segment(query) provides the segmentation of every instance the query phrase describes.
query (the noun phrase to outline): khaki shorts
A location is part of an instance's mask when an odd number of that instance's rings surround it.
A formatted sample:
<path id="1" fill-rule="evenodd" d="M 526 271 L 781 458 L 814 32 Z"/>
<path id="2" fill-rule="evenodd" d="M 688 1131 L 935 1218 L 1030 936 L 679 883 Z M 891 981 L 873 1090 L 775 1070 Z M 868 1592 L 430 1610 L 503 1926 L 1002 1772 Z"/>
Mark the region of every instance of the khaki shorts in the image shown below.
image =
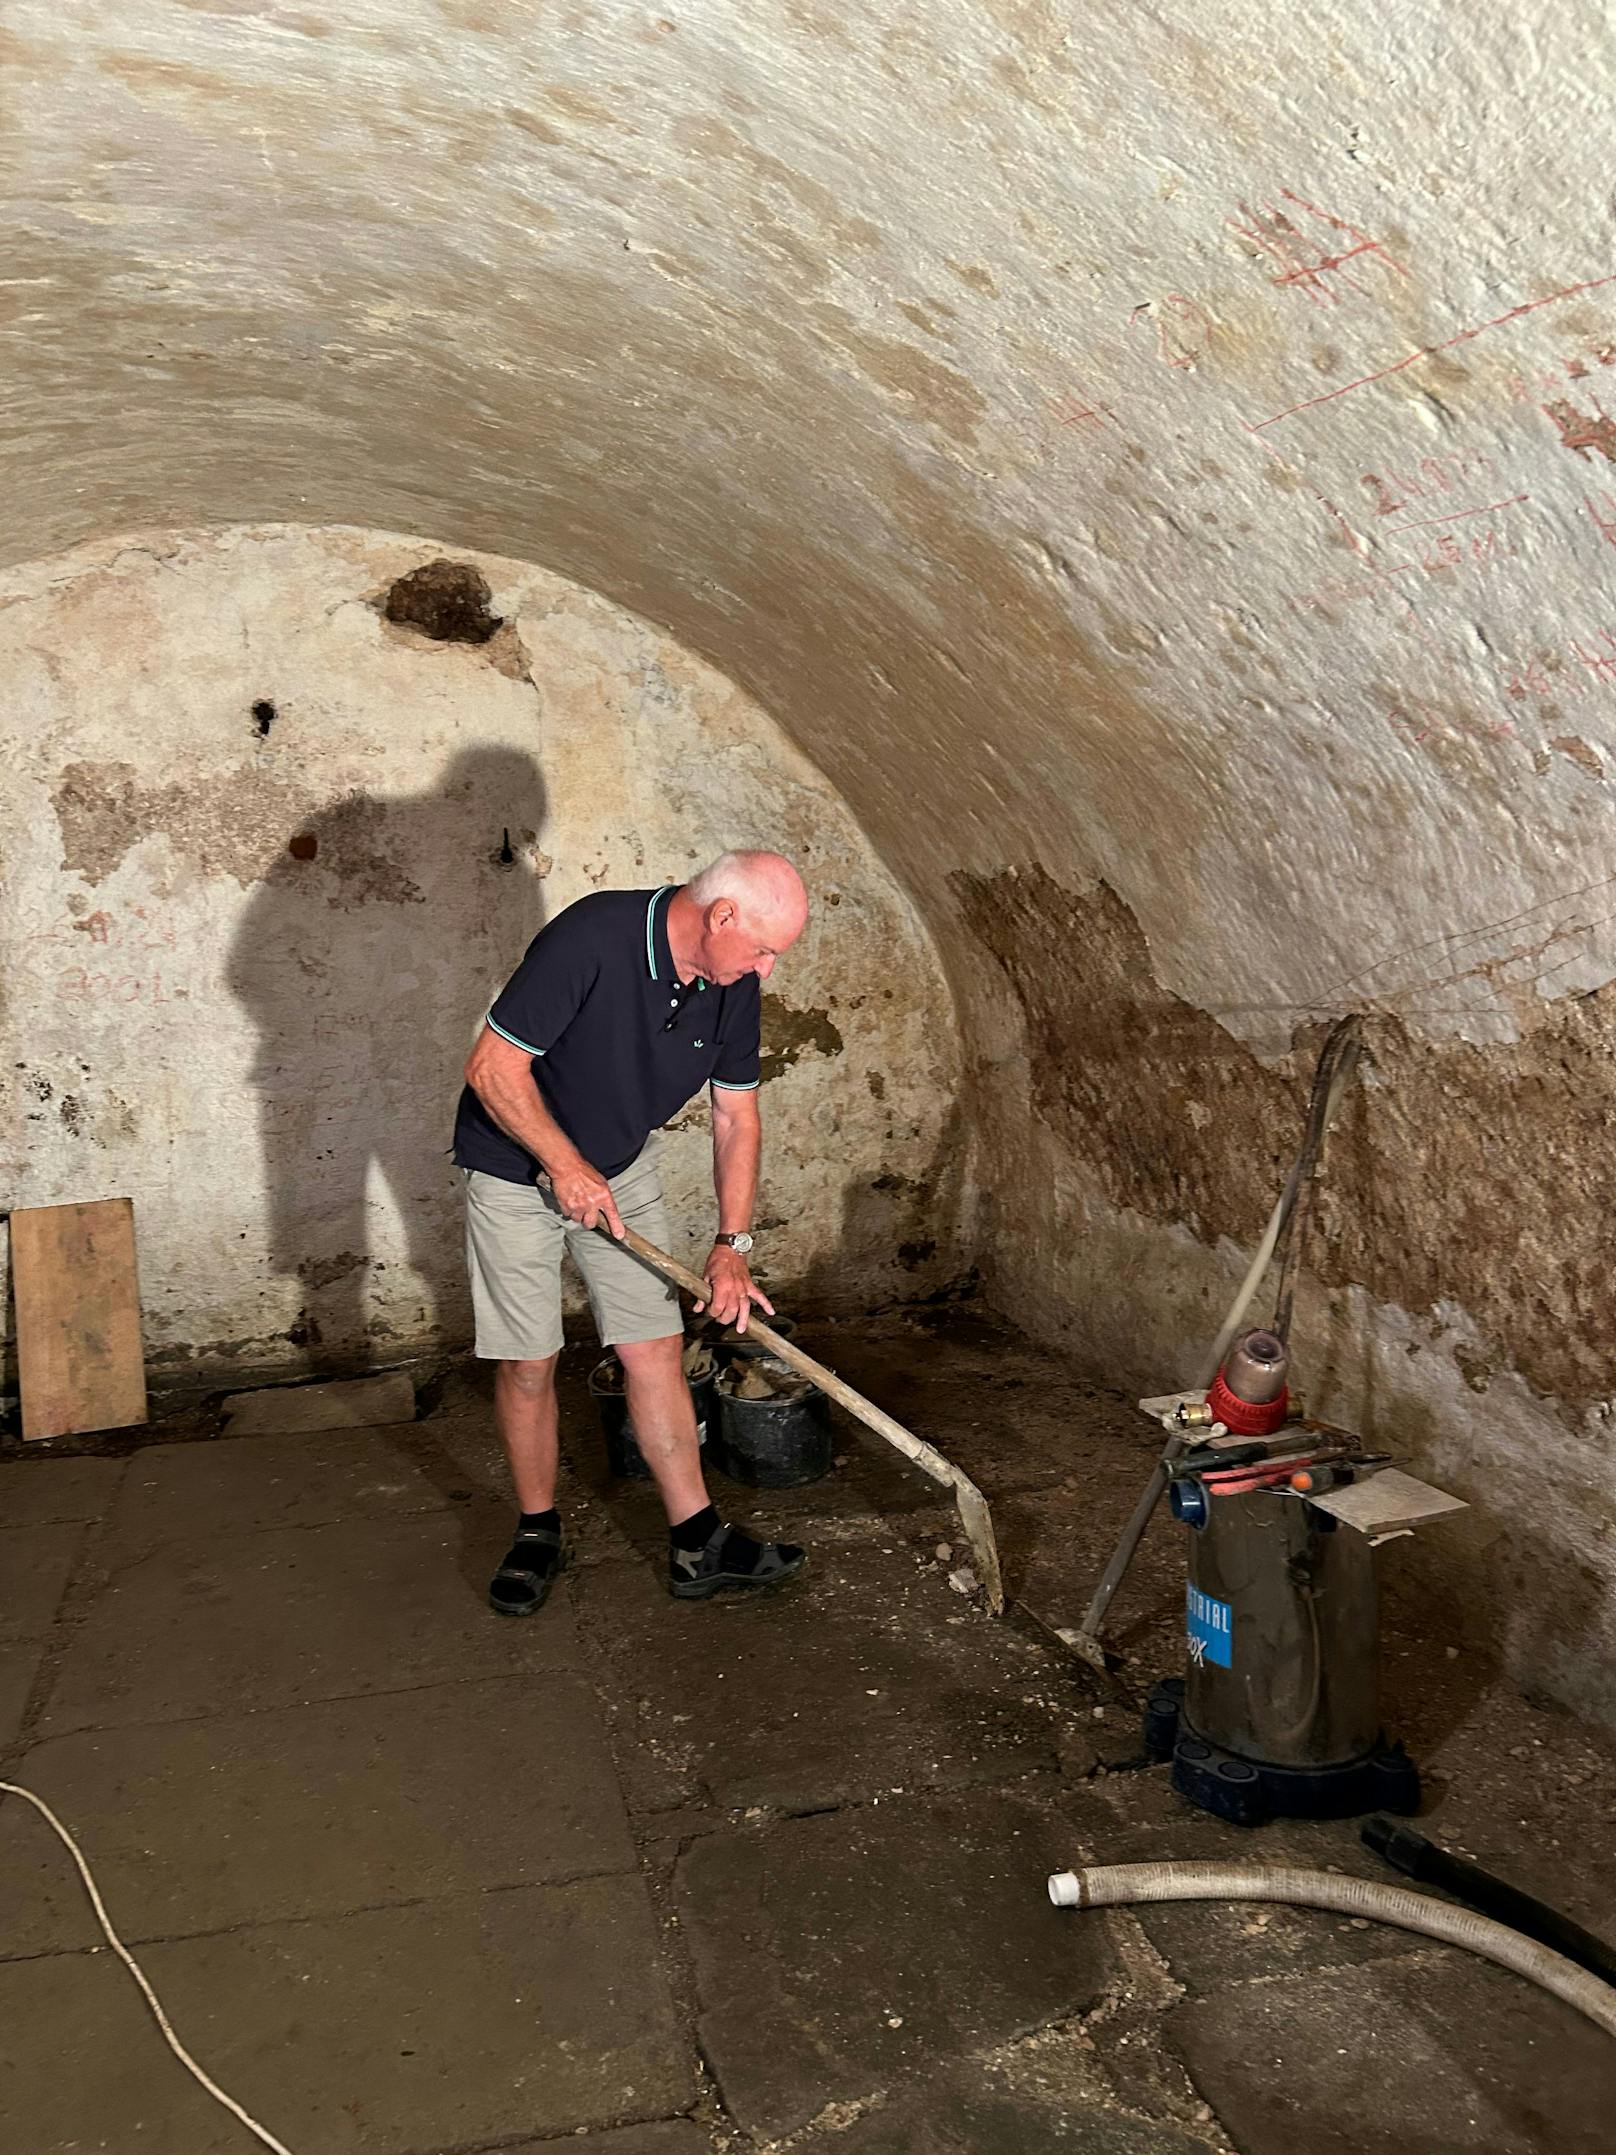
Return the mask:
<path id="1" fill-rule="evenodd" d="M 584 1279 L 600 1341 L 607 1346 L 681 1335 L 683 1329 L 676 1291 L 646 1264 L 602 1233 L 586 1229 L 562 1214 L 549 1187 L 514 1183 L 476 1170 L 465 1170 L 467 1254 L 475 1317 L 475 1354 L 481 1359 L 542 1361 L 558 1353 L 563 1343 L 561 1261 L 567 1251 Z M 634 1164 L 608 1181 L 621 1218 L 658 1246 L 667 1248 L 668 1224 L 658 1176 L 658 1141 L 654 1136 Z"/>

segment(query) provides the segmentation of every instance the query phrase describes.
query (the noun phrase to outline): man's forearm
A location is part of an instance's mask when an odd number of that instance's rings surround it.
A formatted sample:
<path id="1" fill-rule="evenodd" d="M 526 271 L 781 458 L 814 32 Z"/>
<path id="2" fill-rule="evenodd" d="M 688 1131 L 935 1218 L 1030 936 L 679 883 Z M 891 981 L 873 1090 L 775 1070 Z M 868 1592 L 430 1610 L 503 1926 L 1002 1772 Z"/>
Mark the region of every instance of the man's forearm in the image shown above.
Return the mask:
<path id="1" fill-rule="evenodd" d="M 530 1074 L 489 1071 L 473 1084 L 479 1100 L 499 1127 L 532 1155 L 552 1174 L 571 1166 L 580 1158 L 576 1147 L 549 1112 Z"/>
<path id="2" fill-rule="evenodd" d="M 761 1118 L 754 1113 L 747 1117 L 715 1115 L 713 1134 L 714 1148 L 714 1181 L 719 1213 L 719 1232 L 745 1232 L 751 1225 L 758 1181 L 761 1146 Z"/>

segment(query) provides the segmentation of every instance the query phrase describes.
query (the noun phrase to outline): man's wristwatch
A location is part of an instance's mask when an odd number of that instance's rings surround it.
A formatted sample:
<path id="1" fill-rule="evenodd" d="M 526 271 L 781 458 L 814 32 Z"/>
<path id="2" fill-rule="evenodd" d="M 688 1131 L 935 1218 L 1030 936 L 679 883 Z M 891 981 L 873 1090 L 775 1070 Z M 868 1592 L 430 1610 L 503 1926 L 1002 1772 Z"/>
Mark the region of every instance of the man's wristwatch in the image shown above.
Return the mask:
<path id="1" fill-rule="evenodd" d="M 720 1233 L 714 1236 L 715 1246 L 727 1246 L 737 1254 L 745 1255 L 754 1247 L 754 1237 L 747 1231 L 731 1233 Z"/>

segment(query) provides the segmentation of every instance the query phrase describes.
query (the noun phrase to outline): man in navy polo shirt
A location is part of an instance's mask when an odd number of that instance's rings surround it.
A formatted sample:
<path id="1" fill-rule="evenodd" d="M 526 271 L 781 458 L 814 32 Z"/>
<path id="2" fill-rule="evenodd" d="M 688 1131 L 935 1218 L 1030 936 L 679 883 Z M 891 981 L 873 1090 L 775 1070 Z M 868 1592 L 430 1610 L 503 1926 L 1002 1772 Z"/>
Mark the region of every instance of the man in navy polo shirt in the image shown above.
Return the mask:
<path id="1" fill-rule="evenodd" d="M 761 1146 L 758 1103 L 760 983 L 807 923 L 808 900 L 798 872 L 777 853 L 729 852 L 685 886 L 594 894 L 571 905 L 542 930 L 494 1004 L 467 1064 L 453 1153 L 466 1178 L 468 1251 L 479 1357 L 496 1360 L 495 1409 L 521 1514 L 514 1542 L 490 1584 L 490 1604 L 503 1615 L 528 1615 L 541 1607 L 564 1560 L 564 1531 L 554 1503 L 557 1456 L 556 1360 L 562 1341 L 560 1263 L 565 1249 L 583 1273 L 600 1337 L 622 1360 L 631 1422 L 664 1501 L 670 1528 L 670 1590 L 679 1598 L 703 1598 L 724 1588 L 772 1587 L 802 1569 L 807 1552 L 791 1544 L 760 1544 L 719 1520 L 703 1484 L 694 1414 L 681 1366 L 682 1324 L 675 1292 L 647 1265 L 594 1230 L 602 1222 L 619 1239 L 626 1223 L 663 1248 L 670 1238 L 657 1175 L 658 1132 L 705 1083 L 711 1088 L 718 1231 L 705 1266 L 713 1317 L 743 1329 L 753 1303 L 773 1313 L 747 1266 Z"/>

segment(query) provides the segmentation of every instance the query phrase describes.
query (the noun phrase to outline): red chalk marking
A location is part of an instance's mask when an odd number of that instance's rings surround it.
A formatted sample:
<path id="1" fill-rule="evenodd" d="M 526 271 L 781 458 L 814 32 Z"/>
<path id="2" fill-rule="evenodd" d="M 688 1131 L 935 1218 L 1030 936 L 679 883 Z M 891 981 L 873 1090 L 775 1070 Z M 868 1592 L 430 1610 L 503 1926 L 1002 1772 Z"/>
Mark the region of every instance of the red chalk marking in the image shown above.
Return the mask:
<path id="1" fill-rule="evenodd" d="M 1616 680 L 1616 638 L 1608 631 L 1598 631 L 1600 642 L 1606 647 L 1603 655 L 1590 653 L 1579 640 L 1574 640 L 1571 646 L 1572 653 L 1585 668 L 1598 680 L 1605 681 Z"/>
<path id="2" fill-rule="evenodd" d="M 1256 434 L 1298 413 L 1332 401 L 1357 389 L 1394 376 L 1423 359 L 1466 343 L 1484 333 L 1565 299 L 1616 284 L 1616 273 L 1607 276 L 1561 289 L 1536 301 L 1522 304 L 1495 318 L 1464 330 L 1449 339 L 1419 349 L 1394 364 L 1289 407 L 1260 422 L 1243 422 L 1248 431 Z"/>
<path id="3" fill-rule="evenodd" d="M 1611 518 L 1603 517 L 1591 497 L 1585 497 L 1585 502 L 1590 518 L 1606 541 L 1616 547 L 1616 495 L 1607 491 L 1604 496 Z"/>
<path id="4" fill-rule="evenodd" d="M 1346 263 L 1365 256 L 1376 256 L 1399 274 L 1409 276 L 1407 269 L 1387 252 L 1382 244 L 1345 220 L 1313 204 L 1287 188 L 1279 190 L 1284 200 L 1353 242 L 1352 246 L 1332 252 L 1317 252 L 1305 233 L 1284 211 L 1271 205 L 1255 212 L 1244 202 L 1239 206 L 1251 223 L 1244 226 L 1232 218 L 1224 220 L 1228 227 L 1267 253 L 1279 266 L 1279 273 L 1270 279 L 1276 285 L 1300 288 L 1317 304 L 1337 305 L 1337 295 L 1324 280 L 1333 274 L 1360 296 L 1368 296 L 1367 288 L 1343 270 Z"/>
<path id="5" fill-rule="evenodd" d="M 1530 495 L 1524 492 L 1499 502 L 1460 512 L 1453 512 L 1446 516 L 1427 519 L 1413 520 L 1387 527 L 1388 533 L 1418 529 L 1490 514 L 1499 509 L 1530 499 Z"/>
<path id="6" fill-rule="evenodd" d="M 1067 391 L 1049 400 L 1049 409 L 1062 425 L 1077 428 L 1110 424 L 1122 430 L 1114 412 L 1103 404 L 1091 405 L 1082 403 L 1073 392 Z"/>

